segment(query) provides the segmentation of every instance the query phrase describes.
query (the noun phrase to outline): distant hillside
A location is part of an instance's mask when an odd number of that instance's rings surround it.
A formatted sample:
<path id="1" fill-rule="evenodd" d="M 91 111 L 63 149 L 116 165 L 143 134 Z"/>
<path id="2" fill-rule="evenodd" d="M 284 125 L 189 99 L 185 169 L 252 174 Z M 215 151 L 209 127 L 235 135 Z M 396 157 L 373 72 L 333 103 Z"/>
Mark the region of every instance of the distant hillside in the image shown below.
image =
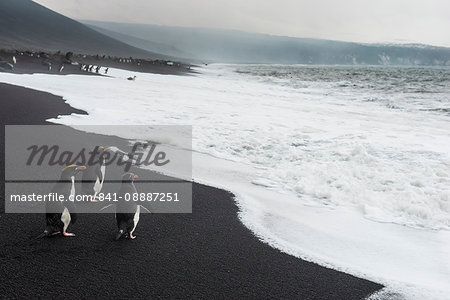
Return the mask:
<path id="1" fill-rule="evenodd" d="M 46 8 L 30 0 L 0 0 L 0 48 L 44 50 L 51 51 L 70 51 L 88 54 L 102 54 L 122 56 L 127 57 L 131 56 L 145 58 L 163 58 L 166 56 L 136 48 L 124 43 L 102 34 L 80 23 Z"/>
<path id="2" fill-rule="evenodd" d="M 252 63 L 321 64 L 336 64 L 403 65 L 450 65 L 450 48 L 428 46 L 422 45 L 388 45 L 364 44 L 314 39 L 284 37 L 227 30 L 173 27 L 152 25 L 103 22 L 93 21 L 82 21 L 83 23 L 109 30 L 109 32 L 101 31 L 112 36 L 119 34 L 130 36 L 127 40 L 131 45 L 142 47 L 150 51 L 163 50 L 166 54 L 186 57 L 207 62 Z M 158 48 L 154 45 L 165 45 L 164 49 Z M 133 42 L 133 37 L 141 40 Z"/>
<path id="3" fill-rule="evenodd" d="M 153 52 L 162 53 L 169 56 L 178 57 L 188 57 L 192 55 L 186 53 L 179 50 L 173 46 L 167 45 L 162 43 L 150 41 L 145 39 L 138 38 L 130 35 L 124 34 L 106 29 L 93 25 L 87 25 L 96 31 L 108 36 L 139 48 L 148 50 Z"/>

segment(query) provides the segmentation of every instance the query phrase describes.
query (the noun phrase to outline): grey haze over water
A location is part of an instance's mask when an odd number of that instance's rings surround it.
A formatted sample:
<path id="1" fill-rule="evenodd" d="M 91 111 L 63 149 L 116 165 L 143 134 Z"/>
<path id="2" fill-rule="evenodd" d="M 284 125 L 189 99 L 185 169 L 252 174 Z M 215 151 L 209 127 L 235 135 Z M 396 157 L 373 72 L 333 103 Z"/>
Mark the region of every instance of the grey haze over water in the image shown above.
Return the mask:
<path id="1" fill-rule="evenodd" d="M 87 21 L 81 21 L 95 30 L 136 47 L 149 51 L 189 60 L 193 59 L 198 62 L 243 63 L 315 64 L 344 65 L 431 65 L 450 66 L 450 48 L 419 45 L 397 45 L 365 44 L 314 39 L 279 37 L 262 34 L 248 33 L 240 31 L 162 26 L 140 24 Z"/>

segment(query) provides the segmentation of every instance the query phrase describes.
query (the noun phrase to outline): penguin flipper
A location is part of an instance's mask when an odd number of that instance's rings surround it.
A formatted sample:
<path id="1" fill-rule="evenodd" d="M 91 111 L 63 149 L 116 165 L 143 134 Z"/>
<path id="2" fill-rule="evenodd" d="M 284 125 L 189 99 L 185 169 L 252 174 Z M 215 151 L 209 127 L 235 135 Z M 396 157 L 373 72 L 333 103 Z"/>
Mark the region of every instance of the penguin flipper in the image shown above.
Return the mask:
<path id="1" fill-rule="evenodd" d="M 151 213 L 151 211 L 144 206 L 142 205 L 139 206 L 141 207 L 149 213 Z"/>
<path id="2" fill-rule="evenodd" d="M 105 210 L 106 209 L 116 204 L 109 204 L 109 205 L 102 207 L 99 211 Z"/>

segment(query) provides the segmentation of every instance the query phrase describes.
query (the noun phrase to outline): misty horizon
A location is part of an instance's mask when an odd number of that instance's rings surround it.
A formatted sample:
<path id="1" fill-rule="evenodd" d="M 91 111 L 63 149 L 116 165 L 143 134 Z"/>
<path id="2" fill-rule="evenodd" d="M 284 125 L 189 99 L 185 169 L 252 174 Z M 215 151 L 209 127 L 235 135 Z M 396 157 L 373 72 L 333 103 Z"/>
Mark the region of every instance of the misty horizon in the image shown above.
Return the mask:
<path id="1" fill-rule="evenodd" d="M 416 42 L 399 40 L 390 42 L 361 42 L 350 40 L 344 40 L 325 38 L 320 38 L 308 36 L 301 36 L 303 37 L 286 35 L 274 34 L 259 32 L 248 31 L 239 29 L 231 29 L 216 27 L 185 26 L 179 26 L 165 25 L 149 23 L 125 22 L 106 21 L 102 21 L 89 19 L 73 19 L 79 22 L 84 24 L 88 24 L 91 22 L 112 23 L 128 25 L 145 25 L 159 27 L 175 28 L 184 29 L 192 29 L 218 31 L 243 33 L 252 34 L 271 37 L 276 37 L 294 39 L 305 39 L 318 40 L 339 42 L 352 43 L 365 45 L 397 45 L 401 46 L 418 45 L 429 46 L 441 48 L 450 48 L 450 45 L 439 45 Z"/>
<path id="2" fill-rule="evenodd" d="M 213 3 L 206 1 L 189 1 L 174 0 L 162 2 L 136 0 L 132 5 L 115 0 L 105 2 L 101 0 L 90 1 L 84 0 L 72 1 L 44 0 L 33 0 L 38 3 L 74 19 L 81 20 L 179 27 L 232 30 L 296 38 L 308 38 L 374 44 L 422 44 L 445 47 L 450 47 L 450 38 L 444 28 L 450 28 L 450 3 L 444 0 L 420 1 L 397 1 L 393 3 L 386 0 L 376 2 L 351 0 L 344 3 L 337 3 L 333 1 L 323 0 L 314 3 L 286 0 L 281 2 L 267 1 L 262 4 L 254 1 L 239 2 L 235 1 L 217 1 Z"/>

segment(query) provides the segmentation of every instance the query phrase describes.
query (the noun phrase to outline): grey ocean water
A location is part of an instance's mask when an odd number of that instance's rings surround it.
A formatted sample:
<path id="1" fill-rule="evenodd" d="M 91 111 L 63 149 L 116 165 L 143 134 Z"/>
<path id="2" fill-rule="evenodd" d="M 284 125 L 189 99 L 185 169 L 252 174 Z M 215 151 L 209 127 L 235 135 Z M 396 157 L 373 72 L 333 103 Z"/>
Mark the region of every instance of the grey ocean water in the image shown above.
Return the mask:
<path id="1" fill-rule="evenodd" d="M 262 81 L 270 82 L 303 90 L 326 87 L 330 96 L 344 94 L 350 95 L 347 99 L 356 101 L 375 102 L 393 109 L 415 110 L 441 113 L 450 116 L 450 67 L 407 67 L 385 66 L 335 66 L 275 65 L 245 65 L 236 69 L 236 73 L 251 75 Z"/>
<path id="2" fill-rule="evenodd" d="M 273 104 L 272 111 L 280 107 L 284 107 L 285 118 L 279 125 L 278 135 L 283 132 L 283 138 L 270 137 L 272 148 L 262 154 L 278 158 L 278 163 L 271 166 L 274 172 L 264 175 L 269 185 L 282 182 L 283 188 L 293 191 L 303 199 L 311 198 L 313 202 L 328 205 L 349 205 L 360 208 L 364 215 L 372 220 L 385 221 L 416 227 L 448 228 L 450 212 L 450 190 L 447 185 L 450 181 L 450 161 L 449 157 L 450 133 L 450 67 L 358 66 L 267 65 L 234 65 L 231 69 L 238 78 L 260 82 L 273 94 L 265 93 L 263 97 L 270 98 Z M 277 145 L 285 145 L 281 156 L 268 152 L 274 149 L 281 149 Z M 278 177 L 280 168 L 287 171 Z M 266 121 L 266 128 L 274 126 Z"/>

